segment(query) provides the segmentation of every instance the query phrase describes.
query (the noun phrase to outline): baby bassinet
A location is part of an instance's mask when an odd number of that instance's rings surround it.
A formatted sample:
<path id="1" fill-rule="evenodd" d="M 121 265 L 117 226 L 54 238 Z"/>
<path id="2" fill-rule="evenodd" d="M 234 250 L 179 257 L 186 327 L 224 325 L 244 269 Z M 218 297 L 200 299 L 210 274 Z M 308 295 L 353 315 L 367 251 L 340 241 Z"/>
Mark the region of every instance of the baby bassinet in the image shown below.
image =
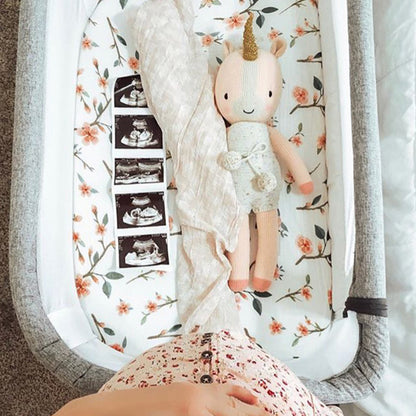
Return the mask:
<path id="1" fill-rule="evenodd" d="M 53 319 L 44 311 L 54 302 L 65 304 L 65 299 L 45 299 L 45 287 L 39 276 L 45 271 L 44 260 L 38 257 L 42 249 L 43 229 L 39 220 L 41 191 L 45 192 L 44 178 L 55 174 L 59 179 L 55 187 L 64 187 L 69 194 L 72 189 L 72 177 L 64 179 L 59 176 L 59 169 L 65 166 L 45 166 L 45 159 L 51 162 L 51 152 L 56 152 L 56 164 L 59 160 L 60 146 L 45 146 L 45 114 L 66 109 L 45 107 L 45 87 L 49 80 L 44 77 L 46 52 L 51 53 L 45 46 L 47 17 L 52 14 L 46 1 L 35 5 L 22 0 L 20 21 L 16 97 L 16 117 L 13 162 L 10 249 L 10 277 L 15 307 L 23 332 L 35 356 L 60 379 L 78 388 L 85 393 L 97 390 L 123 362 L 118 354 L 111 355 L 108 362 L 85 360 L 86 350 L 77 349 L 77 341 L 63 339 L 54 328 L 67 326 L 77 339 L 77 323 L 86 320 L 79 308 L 70 311 L 75 324 L 66 323 L 67 314 L 54 314 Z M 359 326 L 359 346 L 348 367 L 323 380 L 319 374 L 303 381 L 325 403 L 343 403 L 355 401 L 374 391 L 386 364 L 388 355 L 387 311 L 385 300 L 385 287 L 383 231 L 379 145 L 378 140 L 372 32 L 372 2 L 365 0 L 349 0 L 348 5 L 352 123 L 354 163 L 355 221 L 356 226 L 354 268 L 353 278 L 344 312 L 345 317 L 354 312 Z M 65 273 L 65 264 L 55 252 L 48 261 L 54 274 Z M 108 19 L 109 28 L 114 39 L 114 48 L 126 46 L 126 40 Z M 87 347 L 91 356 L 102 347 L 96 335 L 92 334 Z M 63 210 L 73 216 L 71 199 L 59 201 Z M 84 32 L 83 41 L 87 49 L 95 48 L 90 38 Z M 261 302 L 252 295 L 255 312 L 260 314 Z M 89 28 L 98 24 L 94 13 L 89 20 Z M 268 4 L 258 16 L 274 12 Z M 57 289 L 66 282 L 57 276 L 55 282 Z M 119 1 L 108 7 L 124 7 L 127 2 Z M 104 325 L 104 334 L 112 336 L 113 330 Z M 133 55 L 129 67 L 134 68 L 137 57 Z M 59 249 L 71 251 L 70 242 Z M 314 81 L 315 90 L 323 89 L 318 81 Z M 125 340 L 120 340 L 119 348 L 125 348 Z M 61 213 L 55 211 L 58 225 Z M 108 296 L 108 286 L 102 291 Z M 329 7 L 337 7 L 333 1 Z M 263 25 L 261 17 L 257 25 Z M 82 185 L 84 179 L 77 176 Z M 93 318 L 99 327 L 101 322 Z M 103 72 L 104 82 L 108 77 Z M 68 285 L 68 291 L 75 288 Z M 199 33 L 202 38 L 207 33 Z M 99 72 L 98 64 L 93 63 Z M 316 56 L 309 60 L 320 59 Z M 63 226 L 65 232 L 71 232 Z"/>

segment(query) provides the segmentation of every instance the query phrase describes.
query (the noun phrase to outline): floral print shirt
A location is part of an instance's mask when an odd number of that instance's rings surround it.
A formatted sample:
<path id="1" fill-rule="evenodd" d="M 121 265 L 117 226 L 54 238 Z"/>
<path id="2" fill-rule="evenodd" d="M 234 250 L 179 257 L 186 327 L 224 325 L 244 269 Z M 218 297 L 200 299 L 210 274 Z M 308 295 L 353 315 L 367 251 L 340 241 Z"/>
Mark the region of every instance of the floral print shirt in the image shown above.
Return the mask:
<path id="1" fill-rule="evenodd" d="M 144 388 L 152 386 L 165 385 L 175 382 L 205 383 L 232 383 L 244 387 L 257 396 L 262 407 L 272 415 L 309 416 L 341 416 L 342 412 L 339 408 L 332 406 L 327 406 L 312 394 L 306 388 L 292 371 L 284 364 L 269 354 L 256 344 L 255 340 L 241 333 L 223 330 L 217 333 L 193 333 L 179 336 L 167 343 L 151 348 L 124 367 L 100 389 L 99 392 L 132 388 Z"/>

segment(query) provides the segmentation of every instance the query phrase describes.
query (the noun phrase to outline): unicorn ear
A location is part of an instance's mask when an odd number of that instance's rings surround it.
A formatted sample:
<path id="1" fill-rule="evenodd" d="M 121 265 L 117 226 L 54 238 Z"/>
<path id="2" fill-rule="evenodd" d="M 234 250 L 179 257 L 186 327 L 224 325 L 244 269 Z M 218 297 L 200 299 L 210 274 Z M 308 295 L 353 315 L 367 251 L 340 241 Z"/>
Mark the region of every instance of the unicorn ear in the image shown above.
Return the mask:
<path id="1" fill-rule="evenodd" d="M 231 54 L 234 50 L 234 48 L 230 42 L 228 41 L 224 41 L 223 44 L 224 57 L 226 57 Z"/>
<path id="2" fill-rule="evenodd" d="M 280 38 L 282 37 L 277 37 L 272 43 L 270 51 L 276 58 L 280 58 L 283 55 L 287 48 L 287 44 L 285 40 L 286 39 Z"/>

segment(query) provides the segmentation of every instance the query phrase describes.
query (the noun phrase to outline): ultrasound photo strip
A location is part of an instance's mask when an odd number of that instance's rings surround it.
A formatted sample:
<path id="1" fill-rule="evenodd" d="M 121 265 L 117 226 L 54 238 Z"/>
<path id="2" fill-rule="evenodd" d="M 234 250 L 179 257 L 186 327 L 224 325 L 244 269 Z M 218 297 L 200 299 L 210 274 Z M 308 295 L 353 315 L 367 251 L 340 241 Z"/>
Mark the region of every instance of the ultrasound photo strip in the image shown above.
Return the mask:
<path id="1" fill-rule="evenodd" d="M 166 161 L 162 132 L 155 118 L 149 111 L 139 75 L 125 77 L 115 79 L 113 91 L 113 168 L 112 188 L 114 208 L 117 260 L 117 264 L 119 268 L 134 267 L 138 268 L 151 267 L 157 270 L 169 270 L 169 218 L 167 210 Z"/>

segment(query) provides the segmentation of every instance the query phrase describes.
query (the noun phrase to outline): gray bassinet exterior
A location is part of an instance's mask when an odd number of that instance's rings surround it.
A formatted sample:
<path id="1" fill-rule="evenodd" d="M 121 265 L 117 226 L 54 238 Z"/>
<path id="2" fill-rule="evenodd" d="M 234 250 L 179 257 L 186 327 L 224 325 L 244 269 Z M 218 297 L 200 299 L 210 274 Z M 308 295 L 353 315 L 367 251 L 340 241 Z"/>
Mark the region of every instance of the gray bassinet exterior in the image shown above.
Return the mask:
<path id="1" fill-rule="evenodd" d="M 356 310 L 360 329 L 360 345 L 353 363 L 342 373 L 322 382 L 303 380 L 307 387 L 326 403 L 346 403 L 360 400 L 375 391 L 387 364 L 389 352 L 389 345 L 385 296 L 384 242 L 380 152 L 378 132 L 373 35 L 372 0 L 348 0 L 351 72 L 351 90 L 353 133 L 356 228 L 356 245 L 354 278 L 345 310 Z M 10 280 L 15 310 L 24 335 L 34 355 L 42 363 L 62 381 L 79 389 L 83 394 L 94 392 L 112 376 L 113 372 L 85 361 L 66 346 L 50 322 L 43 309 L 39 291 L 36 267 L 37 249 L 36 235 L 42 159 L 44 95 L 44 69 L 47 1 L 37 1 L 21 0 L 16 91 L 15 125 L 11 198 L 10 251 Z"/>

